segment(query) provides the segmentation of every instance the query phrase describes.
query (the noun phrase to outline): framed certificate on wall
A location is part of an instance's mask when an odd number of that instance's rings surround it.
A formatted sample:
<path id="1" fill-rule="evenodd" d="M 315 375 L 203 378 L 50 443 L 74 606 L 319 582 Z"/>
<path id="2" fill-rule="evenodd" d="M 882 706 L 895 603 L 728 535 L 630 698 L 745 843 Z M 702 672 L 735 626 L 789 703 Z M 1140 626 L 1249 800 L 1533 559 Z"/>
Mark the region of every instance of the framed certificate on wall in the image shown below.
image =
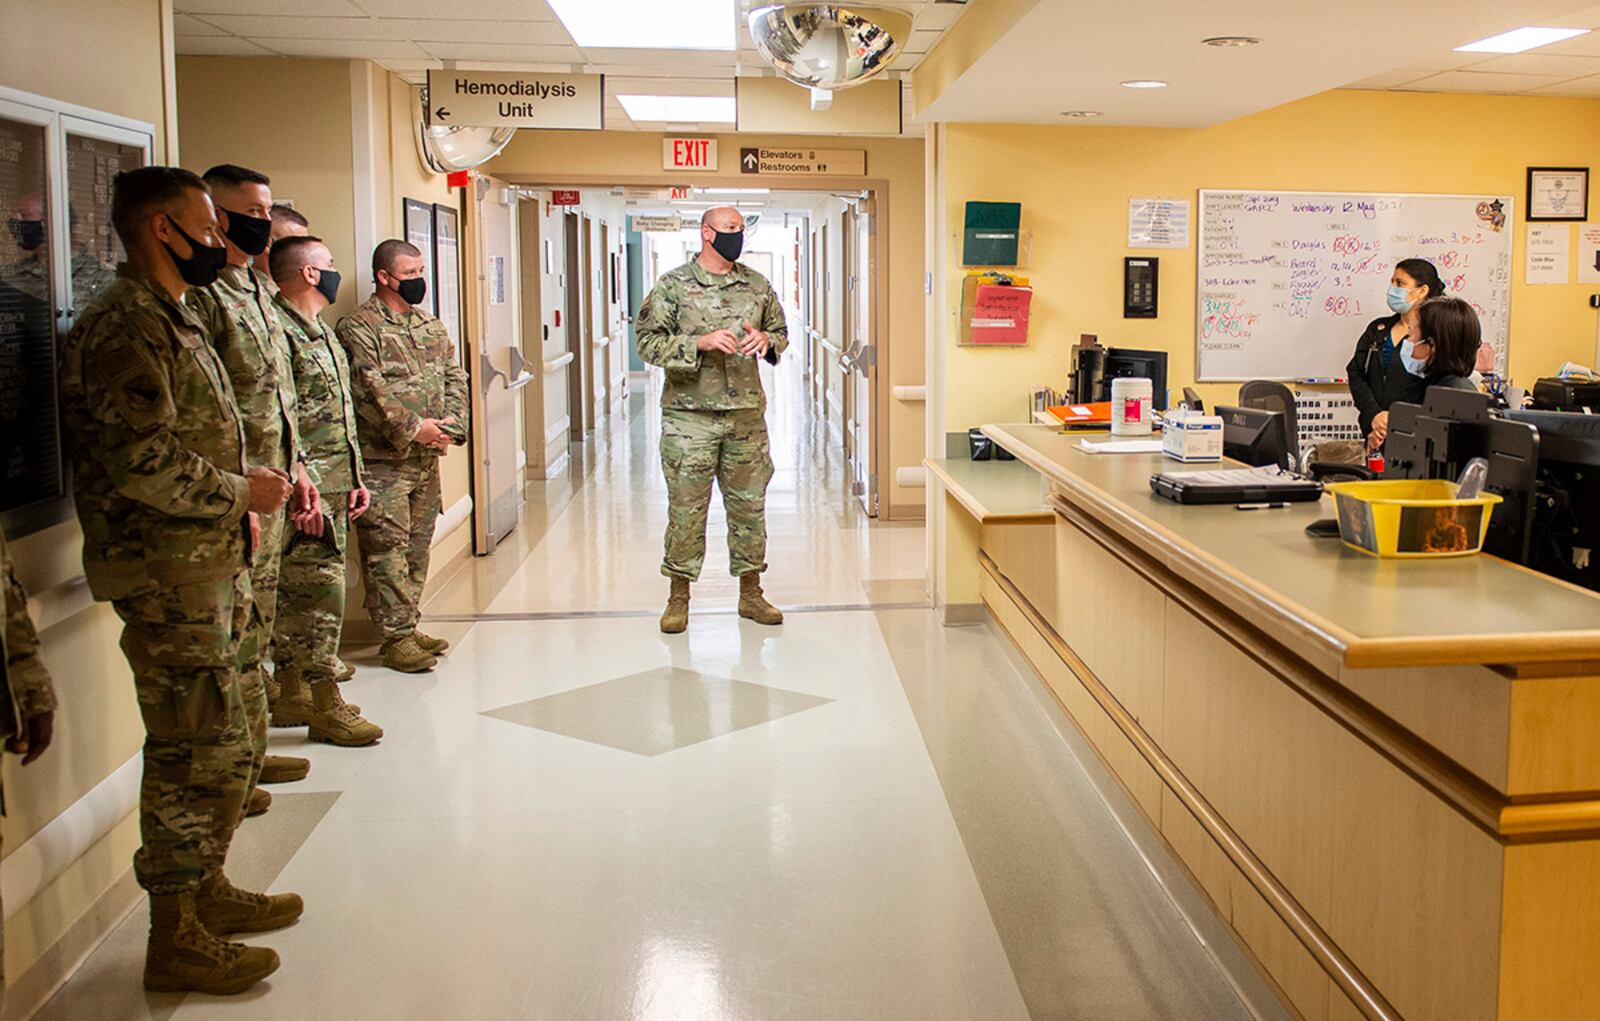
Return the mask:
<path id="1" fill-rule="evenodd" d="M 434 243 L 431 262 L 434 274 L 433 290 L 437 304 L 437 313 L 457 347 L 458 356 L 464 366 L 467 362 L 466 350 L 461 334 L 460 260 L 459 243 L 459 213 L 456 208 L 441 204 L 433 205 Z"/>
<path id="2" fill-rule="evenodd" d="M 1588 168 L 1529 167 L 1527 171 L 1527 220 L 1532 221 L 1570 221 L 1581 222 L 1587 219 L 1587 187 L 1589 172 Z"/>

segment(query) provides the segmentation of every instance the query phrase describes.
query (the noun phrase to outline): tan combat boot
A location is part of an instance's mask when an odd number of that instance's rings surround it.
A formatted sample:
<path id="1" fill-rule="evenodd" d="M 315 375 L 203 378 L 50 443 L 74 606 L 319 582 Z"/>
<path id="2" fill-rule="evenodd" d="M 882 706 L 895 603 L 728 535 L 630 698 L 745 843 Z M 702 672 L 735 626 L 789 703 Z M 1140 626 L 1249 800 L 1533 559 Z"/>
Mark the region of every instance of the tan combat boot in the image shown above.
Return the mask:
<path id="1" fill-rule="evenodd" d="M 784 619 L 782 612 L 770 604 L 764 596 L 758 571 L 740 576 L 740 597 L 738 605 L 739 616 L 763 625 L 777 625 L 782 623 Z"/>
<path id="2" fill-rule="evenodd" d="M 252 793 L 246 806 L 245 817 L 249 818 L 259 816 L 266 813 L 270 807 L 272 799 L 270 793 L 257 787 Z"/>
<path id="3" fill-rule="evenodd" d="M 301 917 L 304 907 L 302 897 L 292 893 L 270 895 L 239 890 L 220 871 L 203 880 L 200 889 L 194 896 L 195 913 L 208 932 L 219 937 L 237 933 L 258 933 L 284 928 Z"/>
<path id="4" fill-rule="evenodd" d="M 230 995 L 243 992 L 278 969 L 281 961 L 273 950 L 224 941 L 208 931 L 197 916 L 194 892 L 151 896 L 151 922 L 144 975 L 145 990 L 161 992 L 199 992 L 214 995 Z"/>
<path id="5" fill-rule="evenodd" d="M 264 669 L 262 671 L 264 685 L 266 692 L 269 710 L 275 707 L 281 696 L 281 683 L 279 679 L 279 672 L 275 670 L 269 672 Z"/>
<path id="6" fill-rule="evenodd" d="M 444 653 L 450 648 L 450 644 L 447 640 L 428 635 L 419 630 L 413 632 L 413 637 L 421 648 L 425 651 L 436 656 Z"/>
<path id="7" fill-rule="evenodd" d="M 329 679 L 313 683 L 311 690 L 314 706 L 309 726 L 309 736 L 311 740 L 347 747 L 359 747 L 372 744 L 383 736 L 383 729 L 359 716 L 354 707 L 344 702 L 336 682 Z"/>
<path id="8" fill-rule="evenodd" d="M 282 670 L 277 673 L 281 693 L 272 706 L 270 721 L 273 728 L 287 728 L 307 726 L 312 707 L 309 690 L 302 675 L 298 671 Z"/>
<path id="9" fill-rule="evenodd" d="M 418 673 L 432 670 L 437 664 L 437 659 L 419 645 L 414 635 L 408 635 L 385 642 L 382 648 L 383 665 L 389 669 L 405 673 Z"/>
<path id="10" fill-rule="evenodd" d="M 687 628 L 690 593 L 690 583 L 688 579 L 672 576 L 670 596 L 660 622 L 660 629 L 663 633 L 676 634 L 684 632 Z"/>
<path id="11" fill-rule="evenodd" d="M 302 757 L 275 755 L 265 755 L 258 782 L 265 784 L 291 783 L 305 779 L 309 774 L 311 766 L 310 760 Z"/>

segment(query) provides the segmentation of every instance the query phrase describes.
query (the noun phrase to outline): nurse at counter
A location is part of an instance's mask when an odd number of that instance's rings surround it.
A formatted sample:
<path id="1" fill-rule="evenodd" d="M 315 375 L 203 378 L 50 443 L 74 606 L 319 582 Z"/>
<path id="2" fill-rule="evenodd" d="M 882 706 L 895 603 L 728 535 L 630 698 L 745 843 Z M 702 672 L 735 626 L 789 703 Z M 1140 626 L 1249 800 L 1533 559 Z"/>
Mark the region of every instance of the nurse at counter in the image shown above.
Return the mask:
<path id="1" fill-rule="evenodd" d="M 1464 300 L 1452 296 L 1427 299 L 1418 308 L 1418 339 L 1413 343 L 1408 342 L 1409 354 L 1403 354 L 1408 372 L 1421 377 L 1420 394 L 1432 387 L 1444 387 L 1472 391 L 1480 389 L 1471 379 L 1481 345 L 1481 326 L 1474 309 Z"/>
<path id="2" fill-rule="evenodd" d="M 1387 302 L 1393 314 L 1372 321 L 1358 341 L 1353 357 L 1347 366 L 1348 385 L 1358 410 L 1360 426 L 1370 452 L 1380 447 L 1387 432 L 1389 406 L 1398 401 L 1418 402 L 1423 394 L 1422 379 L 1408 370 L 1400 352 L 1418 336 L 1418 308 L 1421 303 L 1443 293 L 1444 286 L 1434 265 L 1427 260 L 1411 257 L 1395 264 L 1387 294 Z"/>

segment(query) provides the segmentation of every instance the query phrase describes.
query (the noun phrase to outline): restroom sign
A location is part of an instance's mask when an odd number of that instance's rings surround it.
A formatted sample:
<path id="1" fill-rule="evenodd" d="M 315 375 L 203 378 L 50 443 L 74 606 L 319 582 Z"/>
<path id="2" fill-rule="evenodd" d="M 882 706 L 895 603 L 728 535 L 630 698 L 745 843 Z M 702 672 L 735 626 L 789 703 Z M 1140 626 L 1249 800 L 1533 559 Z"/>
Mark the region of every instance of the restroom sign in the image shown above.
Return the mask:
<path id="1" fill-rule="evenodd" d="M 864 150 L 833 150 L 802 148 L 741 148 L 739 169 L 741 174 L 768 174 L 830 176 L 864 176 L 866 163 Z"/>
<path id="2" fill-rule="evenodd" d="M 663 170 L 698 172 L 715 172 L 718 168 L 718 143 L 716 139 L 701 138 L 668 137 L 663 140 Z"/>

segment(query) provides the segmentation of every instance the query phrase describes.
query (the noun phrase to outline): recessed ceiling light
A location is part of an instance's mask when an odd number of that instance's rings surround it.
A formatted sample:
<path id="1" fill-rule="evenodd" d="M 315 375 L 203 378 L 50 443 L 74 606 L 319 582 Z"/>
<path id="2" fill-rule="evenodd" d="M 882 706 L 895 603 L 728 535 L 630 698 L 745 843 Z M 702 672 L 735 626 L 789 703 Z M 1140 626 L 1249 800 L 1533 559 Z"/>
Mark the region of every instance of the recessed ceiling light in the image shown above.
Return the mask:
<path id="1" fill-rule="evenodd" d="M 1158 80 L 1128 80 L 1120 83 L 1123 87 L 1134 89 L 1159 89 L 1168 87 L 1168 82 Z"/>
<path id="2" fill-rule="evenodd" d="M 675 0 L 667 4 L 658 0 L 549 0 L 549 4 L 579 47 L 726 50 L 736 49 L 736 14 L 734 0 Z"/>
<path id="3" fill-rule="evenodd" d="M 695 187 L 692 191 L 696 194 L 753 194 L 766 195 L 771 193 L 771 188 L 708 187 Z"/>
<path id="4" fill-rule="evenodd" d="M 1102 112 L 1092 110 L 1070 110 L 1061 112 L 1061 116 L 1072 118 L 1087 119 L 1102 117 Z"/>
<path id="5" fill-rule="evenodd" d="M 677 122 L 689 124 L 702 123 L 736 123 L 736 103 L 734 97 L 695 96 L 619 95 L 618 99 L 630 119 L 636 122 Z"/>
<path id="6" fill-rule="evenodd" d="M 1202 41 L 1204 45 L 1223 48 L 1236 48 L 1252 46 L 1260 43 L 1261 39 L 1255 37 L 1241 36 L 1220 36 L 1207 38 Z"/>
<path id="7" fill-rule="evenodd" d="M 1589 33 L 1589 29 L 1534 27 L 1522 27 L 1455 48 L 1457 52 L 1518 53 Z"/>

